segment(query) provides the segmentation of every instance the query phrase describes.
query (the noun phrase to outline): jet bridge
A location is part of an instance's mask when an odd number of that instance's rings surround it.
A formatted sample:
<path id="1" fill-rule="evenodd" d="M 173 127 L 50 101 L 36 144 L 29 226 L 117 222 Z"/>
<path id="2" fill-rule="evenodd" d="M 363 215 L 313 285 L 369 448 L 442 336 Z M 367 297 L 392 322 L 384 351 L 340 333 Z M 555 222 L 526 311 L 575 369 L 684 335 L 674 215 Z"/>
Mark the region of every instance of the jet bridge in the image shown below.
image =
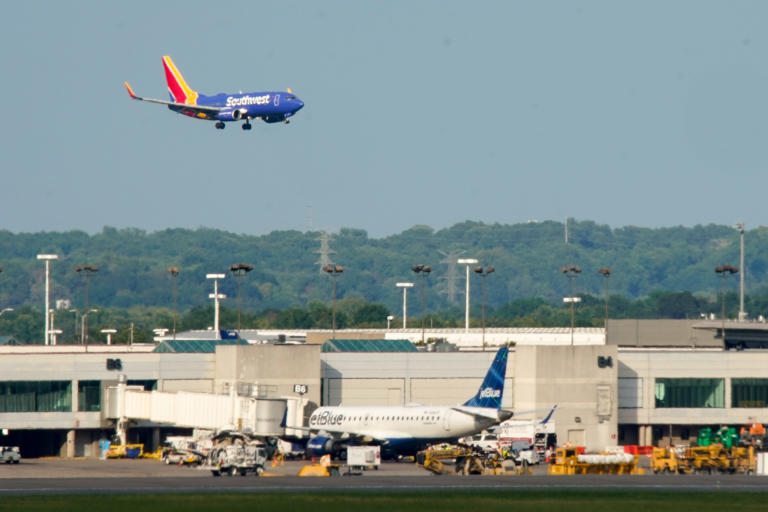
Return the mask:
<path id="1" fill-rule="evenodd" d="M 303 425 L 303 412 L 307 401 L 297 397 L 274 398 L 262 398 L 238 395 L 234 386 L 230 386 L 230 394 L 221 394 L 190 392 L 172 392 L 144 391 L 142 387 L 125 385 L 125 377 L 121 375 L 118 385 L 107 389 L 103 411 L 104 418 L 116 421 L 118 436 L 125 445 L 127 429 L 131 422 L 142 421 L 160 425 L 217 430 L 225 427 L 240 430 L 248 430 L 255 435 L 273 436 L 296 435 L 292 428 L 289 433 L 281 424 Z"/>

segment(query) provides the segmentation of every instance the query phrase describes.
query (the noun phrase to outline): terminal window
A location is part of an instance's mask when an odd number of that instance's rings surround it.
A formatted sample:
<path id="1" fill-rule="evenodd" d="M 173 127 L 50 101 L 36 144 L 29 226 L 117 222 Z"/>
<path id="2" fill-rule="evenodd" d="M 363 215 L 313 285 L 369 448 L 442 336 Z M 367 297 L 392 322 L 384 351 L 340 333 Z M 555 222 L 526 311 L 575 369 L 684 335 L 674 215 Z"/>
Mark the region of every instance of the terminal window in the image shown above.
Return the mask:
<path id="1" fill-rule="evenodd" d="M 690 378 L 656 378 L 655 383 L 655 408 L 725 408 L 725 379 Z"/>
<path id="2" fill-rule="evenodd" d="M 72 406 L 71 381 L 26 381 L 24 382 L 0 382 L 0 412 L 71 412 Z"/>
<path id="3" fill-rule="evenodd" d="M 78 381 L 78 411 L 83 411 L 87 412 L 100 411 L 101 407 L 101 385 L 100 381 Z"/>
<path id="4" fill-rule="evenodd" d="M 760 378 L 733 378 L 731 382 L 732 392 L 731 390 L 732 407 L 737 408 L 763 408 L 768 407 L 768 379 Z"/>

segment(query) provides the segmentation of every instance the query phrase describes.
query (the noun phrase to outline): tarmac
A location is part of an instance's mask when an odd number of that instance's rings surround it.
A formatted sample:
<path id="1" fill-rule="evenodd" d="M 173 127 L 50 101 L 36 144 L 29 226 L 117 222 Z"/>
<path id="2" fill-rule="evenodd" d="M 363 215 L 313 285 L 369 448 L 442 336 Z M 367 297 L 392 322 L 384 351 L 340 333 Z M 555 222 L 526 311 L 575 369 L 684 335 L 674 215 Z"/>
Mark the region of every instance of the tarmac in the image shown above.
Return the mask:
<path id="1" fill-rule="evenodd" d="M 437 490 L 537 490 L 570 489 L 615 490 L 622 489 L 643 492 L 663 490 L 696 490 L 716 492 L 768 492 L 768 477 L 757 475 L 702 475 L 666 475 L 647 472 L 643 475 L 547 475 L 547 465 L 532 466 L 532 474 L 519 475 L 509 472 L 505 475 L 461 476 L 452 473 L 438 476 L 411 462 L 383 462 L 378 469 L 350 472 L 342 464 L 339 478 L 297 477 L 300 468 L 312 461 L 286 461 L 283 465 L 267 466 L 265 475 L 229 476 L 214 477 L 210 471 L 198 467 L 167 465 L 158 460 L 146 459 L 95 460 L 91 459 L 22 459 L 21 464 L 0 464 L 0 495 L 117 494 L 175 493 L 179 494 L 230 492 L 258 493 L 263 492 L 390 492 L 407 493 Z"/>

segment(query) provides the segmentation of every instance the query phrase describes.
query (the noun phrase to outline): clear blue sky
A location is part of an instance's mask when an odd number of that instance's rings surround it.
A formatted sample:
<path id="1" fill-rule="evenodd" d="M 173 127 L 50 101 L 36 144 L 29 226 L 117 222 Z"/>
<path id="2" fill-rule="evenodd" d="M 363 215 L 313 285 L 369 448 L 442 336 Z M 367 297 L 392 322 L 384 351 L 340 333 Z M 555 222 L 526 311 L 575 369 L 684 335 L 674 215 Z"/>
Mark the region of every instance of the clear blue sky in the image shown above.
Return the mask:
<path id="1" fill-rule="evenodd" d="M 466 220 L 506 223 L 573 217 L 619 227 L 746 223 L 747 230 L 766 223 L 766 169 L 768 162 L 768 1 L 569 1 L 456 1 L 10 2 L 3 7 L 0 148 L 0 228 L 16 232 L 79 230 L 98 233 L 104 225 L 153 231 L 173 227 L 209 227 L 256 235 L 274 230 L 360 228 L 379 238 L 422 223 L 438 229 Z M 167 98 L 160 56 L 170 54 L 192 87 L 203 93 L 291 89 L 307 104 L 290 125 L 256 123 L 249 133 L 232 123 L 222 132 L 211 123 L 185 118 L 161 106 L 130 101 L 121 83 L 127 79 L 140 96 Z"/>

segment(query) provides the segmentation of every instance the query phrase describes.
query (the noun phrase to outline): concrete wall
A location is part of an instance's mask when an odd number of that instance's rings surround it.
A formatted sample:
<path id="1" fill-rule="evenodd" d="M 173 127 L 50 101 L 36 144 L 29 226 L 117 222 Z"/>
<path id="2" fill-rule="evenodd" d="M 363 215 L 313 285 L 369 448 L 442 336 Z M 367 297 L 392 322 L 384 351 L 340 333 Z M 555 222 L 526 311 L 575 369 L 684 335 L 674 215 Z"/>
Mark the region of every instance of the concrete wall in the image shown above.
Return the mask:
<path id="1" fill-rule="evenodd" d="M 705 347 L 723 347 L 722 339 L 715 336 L 717 330 L 693 329 L 694 324 L 700 324 L 702 320 L 662 320 L 652 319 L 648 320 L 630 319 L 608 319 L 606 337 L 606 344 L 630 347 L 660 347 L 664 346 L 700 348 Z"/>
<path id="2" fill-rule="evenodd" d="M 324 385 L 323 405 L 399 405 L 404 403 L 415 402 L 427 405 L 445 405 L 463 403 L 476 393 L 495 355 L 496 350 L 483 352 L 443 352 L 357 353 L 322 353 L 322 373 Z M 513 407 L 513 380 L 511 369 L 514 363 L 514 352 L 510 351 L 503 400 L 504 407 Z"/>
<path id="3" fill-rule="evenodd" d="M 766 408 L 731 408 L 731 378 L 768 378 L 768 351 L 759 351 L 683 350 L 679 349 L 639 350 L 621 349 L 618 379 L 636 379 L 641 391 L 639 407 L 626 407 L 632 404 L 622 399 L 622 406 L 619 410 L 619 421 L 624 424 L 665 426 L 674 425 L 742 425 L 751 423 L 753 417 L 765 422 Z M 656 378 L 725 378 L 725 408 L 655 408 L 654 382 Z"/>
<path id="4" fill-rule="evenodd" d="M 136 352 L 117 352 L 113 350 L 106 353 L 64 352 L 60 349 L 52 352 L 44 352 L 37 347 L 15 347 L 16 351 L 3 353 L 0 357 L 0 381 L 70 381 L 72 391 L 72 411 L 58 412 L 0 413 L 0 428 L 19 429 L 95 429 L 111 427 L 111 423 L 105 420 L 99 412 L 78 412 L 78 381 L 102 381 L 102 388 L 116 383 L 119 374 L 125 374 L 128 380 L 158 380 L 158 389 L 169 387 L 179 390 L 199 391 L 201 387 L 210 391 L 215 373 L 215 354 L 179 354 Z M 122 360 L 122 371 L 106 370 L 107 358 Z M 106 395 L 102 389 L 102 407 L 105 407 Z"/>
<path id="5" fill-rule="evenodd" d="M 619 364 L 616 347 L 600 346 L 563 347 L 528 346 L 516 348 L 514 372 L 515 411 L 547 410 L 557 403 L 558 409 L 554 417 L 559 444 L 570 441 L 574 444 L 586 446 L 588 450 L 602 450 L 607 446 L 618 444 L 618 434 L 617 373 Z M 601 357 L 612 364 L 599 368 L 597 360 Z"/>
<path id="6" fill-rule="evenodd" d="M 321 393 L 320 368 L 320 345 L 250 345 L 248 346 L 218 346 L 216 353 L 216 371 L 215 386 L 216 392 L 227 392 L 230 386 L 237 386 L 240 394 L 249 386 L 253 394 L 264 398 L 301 397 L 317 406 L 320 402 Z M 295 386 L 304 386 L 302 393 Z"/>

